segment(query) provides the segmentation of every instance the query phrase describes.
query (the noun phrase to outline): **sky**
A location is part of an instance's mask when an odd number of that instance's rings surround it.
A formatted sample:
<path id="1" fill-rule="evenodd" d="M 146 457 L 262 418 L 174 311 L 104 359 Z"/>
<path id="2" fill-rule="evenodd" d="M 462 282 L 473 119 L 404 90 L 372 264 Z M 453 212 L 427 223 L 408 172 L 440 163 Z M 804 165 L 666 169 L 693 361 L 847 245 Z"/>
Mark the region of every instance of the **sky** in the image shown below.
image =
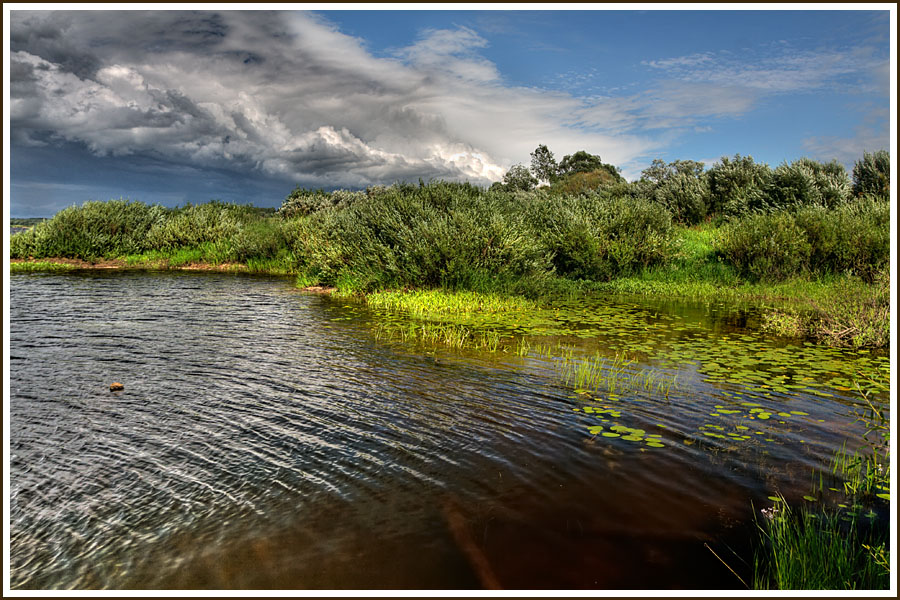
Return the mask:
<path id="1" fill-rule="evenodd" d="M 197 10 L 68 10 L 24 10 L 5 3 L 4 59 L 9 215 L 36 218 L 85 201 L 124 198 L 171 206 L 218 200 L 276 207 L 295 187 L 360 189 L 375 184 L 440 179 L 489 185 L 544 143 L 558 159 L 582 149 L 599 156 L 634 181 L 655 158 L 699 160 L 710 167 L 723 156 L 748 155 L 773 167 L 804 157 L 842 162 L 849 171 L 864 152 L 891 148 L 891 5 L 865 5 L 872 10 L 786 10 L 601 10 L 574 4 L 567 10 L 480 10 L 252 10 L 209 10 L 216 5 L 196 5 Z"/>

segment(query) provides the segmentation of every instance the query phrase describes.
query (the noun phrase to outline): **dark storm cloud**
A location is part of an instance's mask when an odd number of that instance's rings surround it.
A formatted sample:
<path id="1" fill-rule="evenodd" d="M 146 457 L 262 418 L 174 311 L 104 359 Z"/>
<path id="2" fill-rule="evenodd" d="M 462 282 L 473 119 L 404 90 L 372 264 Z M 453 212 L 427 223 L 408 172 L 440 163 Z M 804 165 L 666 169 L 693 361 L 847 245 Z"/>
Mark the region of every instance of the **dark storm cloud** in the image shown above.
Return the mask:
<path id="1" fill-rule="evenodd" d="M 589 121 L 597 109 L 565 95 L 503 86 L 494 66 L 476 53 L 488 43 L 468 28 L 425 32 L 417 43 L 398 52 L 395 58 L 373 58 L 359 40 L 342 34 L 313 14 L 288 12 L 102 11 L 43 12 L 11 11 L 10 108 L 14 144 L 37 146 L 60 141 L 81 143 L 99 155 L 150 155 L 207 167 L 254 170 L 280 178 L 330 186 L 357 186 L 419 177 L 461 179 L 484 183 L 497 180 L 513 160 L 523 160 L 538 138 L 563 146 L 611 148 L 624 160 L 647 147 L 647 142 L 621 135 L 614 139 L 564 126 Z"/>

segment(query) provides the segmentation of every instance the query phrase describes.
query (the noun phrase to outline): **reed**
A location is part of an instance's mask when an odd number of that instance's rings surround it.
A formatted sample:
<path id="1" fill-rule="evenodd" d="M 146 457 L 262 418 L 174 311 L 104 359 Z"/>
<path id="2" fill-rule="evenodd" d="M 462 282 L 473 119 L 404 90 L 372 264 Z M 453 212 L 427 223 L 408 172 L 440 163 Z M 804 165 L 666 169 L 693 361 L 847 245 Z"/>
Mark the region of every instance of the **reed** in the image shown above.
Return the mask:
<path id="1" fill-rule="evenodd" d="M 650 368 L 634 369 L 635 361 L 618 352 L 611 360 L 597 352 L 591 357 L 576 357 L 571 349 L 564 349 L 555 364 L 558 375 L 563 384 L 576 390 L 591 392 L 605 391 L 611 393 L 635 392 L 640 390 L 655 391 L 667 397 L 673 388 L 677 386 L 677 375 L 670 375 Z"/>
<path id="2" fill-rule="evenodd" d="M 886 589 L 890 586 L 890 576 L 886 532 L 878 528 L 868 526 L 859 515 L 850 517 L 840 511 L 823 510 L 818 512 L 803 510 L 795 511 L 782 499 L 776 511 L 762 523 L 757 523 L 763 543 L 754 560 L 754 585 L 755 589 L 814 590 Z"/>

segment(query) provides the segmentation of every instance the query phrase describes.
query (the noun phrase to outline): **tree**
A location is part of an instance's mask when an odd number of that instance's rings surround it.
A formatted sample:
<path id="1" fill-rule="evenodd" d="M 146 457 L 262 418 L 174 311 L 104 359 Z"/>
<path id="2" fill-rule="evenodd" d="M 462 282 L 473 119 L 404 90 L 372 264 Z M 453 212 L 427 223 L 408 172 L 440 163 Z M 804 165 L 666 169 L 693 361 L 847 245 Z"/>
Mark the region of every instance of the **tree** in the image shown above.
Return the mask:
<path id="1" fill-rule="evenodd" d="M 503 182 L 509 190 L 513 191 L 518 190 L 527 191 L 531 190 L 537 185 L 537 181 L 531 174 L 528 168 L 521 164 L 517 164 L 512 166 L 503 178 Z"/>
<path id="2" fill-rule="evenodd" d="M 667 164 L 663 159 L 654 159 L 650 166 L 642 172 L 642 179 L 649 181 L 655 184 L 660 184 L 676 175 L 681 174 L 691 177 L 697 178 L 701 176 L 705 167 L 704 163 L 691 160 L 676 160 Z"/>
<path id="3" fill-rule="evenodd" d="M 531 171 L 539 181 L 553 182 L 556 179 L 559 167 L 552 153 L 546 145 L 541 144 L 530 154 L 531 158 Z"/>
<path id="4" fill-rule="evenodd" d="M 558 171 L 560 175 L 567 175 L 579 172 L 590 172 L 601 168 L 603 164 L 600 156 L 592 155 L 585 151 L 581 150 L 571 155 L 566 155 L 559 164 Z"/>

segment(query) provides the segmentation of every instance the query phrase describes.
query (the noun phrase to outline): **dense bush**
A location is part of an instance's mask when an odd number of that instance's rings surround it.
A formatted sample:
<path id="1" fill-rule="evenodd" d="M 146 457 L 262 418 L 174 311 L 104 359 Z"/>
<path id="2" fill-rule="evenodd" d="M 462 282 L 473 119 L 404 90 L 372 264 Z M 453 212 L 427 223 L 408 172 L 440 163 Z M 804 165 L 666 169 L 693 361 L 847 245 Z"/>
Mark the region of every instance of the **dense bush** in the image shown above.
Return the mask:
<path id="1" fill-rule="evenodd" d="M 865 199 L 830 210 L 821 205 L 802 208 L 796 211 L 783 211 L 752 215 L 724 227 L 717 242 L 717 251 L 743 275 L 756 280 L 779 280 L 800 274 L 850 273 L 870 282 L 887 266 L 890 256 L 889 202 Z"/>
<path id="2" fill-rule="evenodd" d="M 877 277 L 879 272 L 888 268 L 890 257 L 890 205 L 887 199 L 879 200 L 869 198 L 845 205 L 834 211 L 823 218 L 834 232 L 835 243 L 830 247 L 823 244 L 813 245 L 814 257 L 819 257 L 819 271 L 844 272 L 856 275 L 868 282 L 873 282 Z M 812 236 L 807 228 L 807 236 Z"/>
<path id="3" fill-rule="evenodd" d="M 848 201 L 851 196 L 851 187 L 850 180 L 843 166 L 835 161 L 828 163 L 821 163 L 804 157 L 789 164 L 784 164 L 775 169 L 770 182 L 769 203 L 770 207 L 786 208 L 815 205 L 830 208 L 836 207 Z"/>
<path id="4" fill-rule="evenodd" d="M 159 250 L 170 250 L 183 247 L 195 247 L 205 243 L 217 243 L 222 244 L 234 237 L 240 230 L 241 224 L 251 218 L 250 212 L 243 207 L 216 202 L 193 205 L 189 204 L 183 207 L 170 210 L 167 218 L 157 223 L 147 234 L 148 247 Z"/>
<path id="5" fill-rule="evenodd" d="M 890 206 L 888 202 L 871 199 L 863 199 L 842 206 L 835 210 L 828 210 L 820 206 L 803 208 L 796 212 L 795 221 L 803 231 L 811 247 L 807 269 L 814 273 L 848 273 L 856 275 L 871 283 L 880 271 L 888 266 L 890 255 Z"/>
<path id="6" fill-rule="evenodd" d="M 552 195 L 534 197 L 527 209 L 527 215 L 534 235 L 550 253 L 557 274 L 574 279 L 608 280 L 614 277 L 631 275 L 643 267 L 665 262 L 673 253 L 673 229 L 670 215 L 650 202 L 603 193 L 594 193 L 571 197 L 563 197 Z"/>
<path id="7" fill-rule="evenodd" d="M 468 184 L 436 182 L 373 187 L 363 191 L 311 191 L 297 188 L 285 200 L 276 217 L 271 210 L 215 202 L 172 209 L 121 200 L 87 203 L 62 210 L 55 217 L 11 238 L 11 258 L 69 257 L 87 259 L 149 253 L 139 260 L 157 261 L 178 253 L 179 261 L 238 262 L 302 273 L 306 279 L 362 290 L 384 287 L 433 287 L 485 289 L 512 282 L 535 282 L 554 275 L 577 280 L 603 281 L 635 275 L 652 266 L 671 266 L 676 257 L 673 221 L 691 225 L 722 213 L 730 219 L 715 241 L 716 267 L 754 280 L 775 281 L 802 274 L 849 273 L 871 282 L 889 264 L 889 202 L 868 196 L 851 200 L 848 177 L 840 165 L 803 159 L 774 170 L 741 156 L 723 159 L 707 172 L 696 161 L 654 162 L 639 181 L 630 184 L 605 167 L 557 177 L 550 187 L 515 191 L 500 183 L 489 190 Z M 877 158 L 868 154 L 853 172 L 858 185 Z M 698 263 L 698 272 L 705 268 L 705 258 Z"/>
<path id="8" fill-rule="evenodd" d="M 337 190 L 333 192 L 326 192 L 322 190 L 313 190 L 297 187 L 283 202 L 278 212 L 283 218 L 288 219 L 308 215 L 326 208 L 347 206 L 360 199 L 366 197 L 367 192 L 357 191 Z M 377 193 L 381 188 L 370 188 L 369 193 Z"/>
<path id="9" fill-rule="evenodd" d="M 708 209 L 709 214 L 720 214 L 727 217 L 741 216 L 756 211 L 769 209 L 770 205 L 769 191 L 771 186 L 772 170 L 765 164 L 755 163 L 752 157 L 736 155 L 731 159 L 724 157 L 706 173 L 710 190 Z"/>
<path id="10" fill-rule="evenodd" d="M 80 206 L 71 206 L 59 212 L 51 219 L 35 226 L 32 230 L 13 236 L 10 240 L 10 254 L 11 258 L 42 257 L 63 257 L 89 260 L 104 257 L 114 257 L 143 251 L 149 247 L 147 237 L 149 231 L 165 222 L 166 212 L 164 208 L 121 199 L 107 202 L 90 201 Z"/>
<path id="11" fill-rule="evenodd" d="M 593 171 L 585 172 L 578 171 L 565 176 L 559 177 L 555 180 L 550 189 L 552 193 L 560 195 L 573 195 L 591 192 L 624 182 L 624 179 L 617 173 L 604 168 L 601 168 Z"/>
<path id="12" fill-rule="evenodd" d="M 720 234 L 716 245 L 717 251 L 743 275 L 755 280 L 779 281 L 797 274 L 808 264 L 811 248 L 804 232 L 797 224 L 793 215 L 787 212 L 776 212 L 767 214 L 754 214 L 725 226 Z"/>
<path id="13" fill-rule="evenodd" d="M 322 210 L 294 224 L 302 233 L 293 237 L 312 277 L 328 284 L 350 284 L 359 289 L 392 286 L 444 286 L 452 288 L 470 287 L 485 279 L 534 276 L 549 271 L 549 264 L 545 252 L 536 239 L 526 234 L 523 218 L 514 201 L 515 194 L 485 192 L 465 184 L 433 183 L 427 186 L 393 186 L 382 193 L 368 197 L 342 209 Z"/>
<path id="14" fill-rule="evenodd" d="M 890 193 L 890 156 L 887 151 L 881 150 L 874 153 L 864 152 L 863 158 L 855 163 L 853 170 L 853 195 L 860 196 L 869 194 L 884 197 L 888 197 Z"/>

